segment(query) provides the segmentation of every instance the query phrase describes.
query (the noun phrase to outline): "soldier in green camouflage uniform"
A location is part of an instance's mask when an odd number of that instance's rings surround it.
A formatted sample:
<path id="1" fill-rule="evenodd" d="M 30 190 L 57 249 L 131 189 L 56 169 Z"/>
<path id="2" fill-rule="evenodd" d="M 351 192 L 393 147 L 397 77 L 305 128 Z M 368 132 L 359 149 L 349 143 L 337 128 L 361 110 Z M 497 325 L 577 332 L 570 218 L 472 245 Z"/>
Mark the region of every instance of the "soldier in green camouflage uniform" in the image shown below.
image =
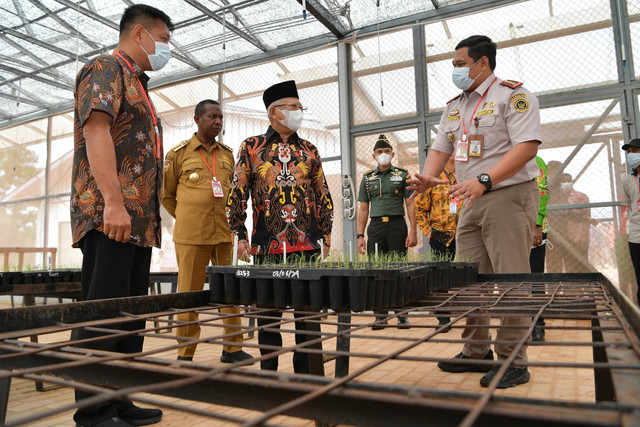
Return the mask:
<path id="1" fill-rule="evenodd" d="M 375 254 L 377 244 L 377 251 L 379 255 L 394 252 L 405 256 L 408 248 L 417 245 L 417 231 L 415 213 L 414 199 L 410 198 L 412 191 L 407 191 L 407 180 L 411 178 L 408 170 L 390 165 L 394 155 L 392 147 L 384 135 L 380 135 L 374 147 L 373 157 L 378 162 L 378 168 L 365 173 L 361 182 L 358 199 L 359 203 L 357 246 L 361 254 L 367 252 L 370 256 Z M 402 316 L 399 320 L 399 327 L 409 327 L 409 321 Z M 405 203 L 410 225 L 409 231 L 405 219 Z M 364 233 L 369 217 L 371 218 L 367 231 L 367 242 Z M 381 329 L 380 323 L 372 328 Z M 376 312 L 376 314 L 386 314 L 386 312 Z"/>

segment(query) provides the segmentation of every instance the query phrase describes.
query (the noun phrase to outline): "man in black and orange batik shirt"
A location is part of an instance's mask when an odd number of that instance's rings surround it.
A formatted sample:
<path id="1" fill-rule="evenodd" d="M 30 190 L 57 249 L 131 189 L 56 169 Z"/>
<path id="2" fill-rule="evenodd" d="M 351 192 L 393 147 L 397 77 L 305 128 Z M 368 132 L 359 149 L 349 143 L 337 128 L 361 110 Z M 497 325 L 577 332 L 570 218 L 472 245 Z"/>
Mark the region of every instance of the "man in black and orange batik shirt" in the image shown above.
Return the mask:
<path id="1" fill-rule="evenodd" d="M 174 25 L 164 12 L 150 6 L 139 4 L 126 9 L 121 19 L 119 44 L 113 54 L 100 55 L 85 65 L 77 75 L 75 92 L 74 137 L 74 154 L 70 208 L 73 245 L 83 252 L 82 273 L 82 300 L 94 300 L 147 294 L 152 247 L 159 247 L 161 242 L 159 209 L 161 200 L 163 154 L 160 121 L 147 92 L 148 76 L 143 72 L 161 69 L 170 58 L 169 38 Z M 163 412 L 158 409 L 141 409 L 126 399 L 97 403 L 77 410 L 73 418 L 79 426 L 111 426 L 147 425 L 160 421 Z M 82 347 L 122 353 L 137 353 L 143 349 L 143 336 L 133 335 L 84 343 Z M 125 323 L 111 328 L 127 330 L 144 329 L 145 321 Z M 106 334 L 82 329 L 77 334 L 78 339 L 98 337 Z M 76 390 L 76 401 L 94 396 L 88 392 Z"/>
<path id="2" fill-rule="evenodd" d="M 248 255 L 254 255 L 256 263 L 262 263 L 266 260 L 281 262 L 286 251 L 287 259 L 304 256 L 308 259 L 319 253 L 322 245 L 326 254 L 330 248 L 333 213 L 332 200 L 322 167 L 320 154 L 312 143 L 301 138 L 296 133 L 302 124 L 304 108 L 300 102 L 295 82 L 290 80 L 272 86 L 263 93 L 263 100 L 268 113 L 270 125 L 265 134 L 248 138 L 241 144 L 227 204 L 227 217 L 232 233 L 238 236 L 238 257 L 248 260 Z M 261 331 L 258 338 L 260 344 L 282 346 L 281 333 Z M 293 361 L 295 373 L 308 373 L 308 359 L 306 353 L 294 353 Z M 245 224 L 247 203 L 251 196 L 253 212 L 253 230 L 250 244 Z M 261 369 L 277 370 L 278 361 L 277 356 L 261 362 Z M 279 319 L 259 319 L 259 326 L 280 321 Z M 296 343 L 306 342 L 306 334 L 296 334 Z M 304 330 L 304 322 L 296 322 L 296 329 Z M 263 355 L 273 351 L 260 348 Z M 278 312 L 272 316 L 282 316 Z"/>

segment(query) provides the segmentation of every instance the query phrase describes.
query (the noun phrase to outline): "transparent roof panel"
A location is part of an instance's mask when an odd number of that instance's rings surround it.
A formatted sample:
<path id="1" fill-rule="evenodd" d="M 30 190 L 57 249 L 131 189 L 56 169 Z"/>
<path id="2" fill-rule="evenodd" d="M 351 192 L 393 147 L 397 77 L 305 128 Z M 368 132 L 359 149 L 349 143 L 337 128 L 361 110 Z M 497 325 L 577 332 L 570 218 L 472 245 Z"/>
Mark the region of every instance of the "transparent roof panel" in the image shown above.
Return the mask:
<path id="1" fill-rule="evenodd" d="M 76 70 L 98 55 L 110 53 L 117 44 L 119 22 L 123 11 L 130 4 L 145 3 L 161 9 L 171 17 L 175 25 L 172 47 L 175 56 L 162 71 L 150 73 L 152 78 L 165 84 L 181 80 L 183 75 L 197 76 L 200 71 L 211 73 L 266 61 L 276 57 L 283 58 L 279 67 L 266 66 L 259 76 L 240 73 L 229 78 L 227 94 L 233 99 L 235 93 L 251 93 L 286 78 L 299 78 L 297 73 L 313 69 L 312 79 L 331 83 L 336 74 L 336 56 L 333 48 L 308 53 L 305 57 L 290 58 L 290 53 L 300 51 L 303 42 L 316 49 L 327 45 L 341 37 L 350 37 L 366 26 L 370 30 L 372 25 L 427 12 L 446 5 L 461 2 L 384 0 L 378 9 L 375 0 L 315 0 L 316 10 L 303 18 L 302 5 L 294 0 L 111 0 L 107 1 L 69 0 L 12 0 L 0 2 L 0 128 L 27 119 L 26 114 L 38 112 L 34 117 L 43 116 L 64 108 L 71 108 Z M 361 54 L 366 57 L 377 53 L 375 41 L 359 41 Z M 15 102 L 17 90 L 24 101 L 18 108 Z M 411 31 L 407 31 L 405 37 L 411 38 Z M 224 39 L 227 49 L 222 49 Z"/>

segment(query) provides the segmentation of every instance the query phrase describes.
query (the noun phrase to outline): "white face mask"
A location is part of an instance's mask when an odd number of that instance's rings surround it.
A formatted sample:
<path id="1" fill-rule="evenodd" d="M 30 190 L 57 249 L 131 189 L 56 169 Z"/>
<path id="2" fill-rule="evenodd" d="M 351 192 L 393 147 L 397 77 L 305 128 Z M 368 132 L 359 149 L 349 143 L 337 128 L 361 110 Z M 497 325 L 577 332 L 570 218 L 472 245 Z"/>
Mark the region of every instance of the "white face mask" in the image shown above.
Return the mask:
<path id="1" fill-rule="evenodd" d="M 304 117 L 303 111 L 298 109 L 299 110 L 279 110 L 284 114 L 285 118 L 284 120 L 279 120 L 282 125 L 283 125 L 292 131 L 295 132 L 301 127 Z"/>
<path id="2" fill-rule="evenodd" d="M 452 79 L 454 84 L 460 89 L 464 91 L 470 88 L 475 81 L 482 73 L 478 74 L 474 79 L 470 78 L 469 75 L 470 68 L 477 64 L 478 60 L 475 63 L 468 67 L 455 67 L 452 74 Z"/>
<path id="3" fill-rule="evenodd" d="M 147 54 L 151 67 L 153 71 L 157 71 L 163 68 L 168 62 L 171 57 L 171 50 L 169 44 L 156 41 L 145 28 L 145 32 L 154 40 L 155 44 L 155 54 L 150 54 L 145 50 L 143 46 L 139 44 L 143 51 Z"/>
<path id="4" fill-rule="evenodd" d="M 392 155 L 390 154 L 383 153 L 375 157 L 379 165 L 384 166 L 385 166 L 391 163 Z"/>

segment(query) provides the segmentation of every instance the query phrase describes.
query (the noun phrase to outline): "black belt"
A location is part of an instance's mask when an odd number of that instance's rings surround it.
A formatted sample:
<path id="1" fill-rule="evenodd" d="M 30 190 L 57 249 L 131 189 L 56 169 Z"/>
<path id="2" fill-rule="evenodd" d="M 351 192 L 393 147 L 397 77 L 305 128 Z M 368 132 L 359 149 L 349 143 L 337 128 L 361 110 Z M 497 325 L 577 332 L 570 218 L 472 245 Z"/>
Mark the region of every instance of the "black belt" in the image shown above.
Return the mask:
<path id="1" fill-rule="evenodd" d="M 391 215 L 393 216 L 389 216 L 373 217 L 371 218 L 371 222 L 388 222 L 397 220 L 404 219 L 404 215 Z"/>

